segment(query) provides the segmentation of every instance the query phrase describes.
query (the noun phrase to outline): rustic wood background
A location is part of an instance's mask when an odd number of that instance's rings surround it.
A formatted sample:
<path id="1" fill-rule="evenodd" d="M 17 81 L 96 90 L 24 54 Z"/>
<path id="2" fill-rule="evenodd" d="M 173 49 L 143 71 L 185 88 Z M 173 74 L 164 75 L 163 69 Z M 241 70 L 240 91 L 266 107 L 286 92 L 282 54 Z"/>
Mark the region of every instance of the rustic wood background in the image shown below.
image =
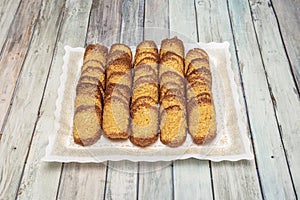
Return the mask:
<path id="1" fill-rule="evenodd" d="M 300 0 L 159 0 L 33 0 L 0 0 L 0 129 L 0 199 L 148 199 L 298 199 L 300 191 L 300 103 L 299 96 L 300 76 Z M 42 161 L 48 141 L 48 136 L 53 129 L 55 105 L 65 45 L 84 47 L 86 44 L 99 42 L 109 46 L 113 43 L 120 42 L 130 45 L 136 45 L 144 39 L 153 39 L 159 44 L 162 39 L 176 35 L 185 41 L 216 42 L 229 41 L 233 68 L 235 75 L 240 81 L 239 91 L 247 111 L 248 122 L 255 160 L 234 162 L 214 162 L 191 159 L 181 161 L 149 163 L 142 162 L 136 163 L 126 161 L 95 164 L 61 163 L 46 163 Z"/>

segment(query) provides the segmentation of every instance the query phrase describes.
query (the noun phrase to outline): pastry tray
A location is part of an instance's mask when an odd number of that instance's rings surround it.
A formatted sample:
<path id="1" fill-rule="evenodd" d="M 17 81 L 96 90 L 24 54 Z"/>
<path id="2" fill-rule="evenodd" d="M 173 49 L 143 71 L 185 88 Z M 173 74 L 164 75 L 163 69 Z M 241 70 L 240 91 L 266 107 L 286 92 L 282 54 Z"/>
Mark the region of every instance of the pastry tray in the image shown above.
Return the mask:
<path id="1" fill-rule="evenodd" d="M 56 103 L 55 120 L 55 124 L 54 128 L 49 135 L 49 142 L 46 150 L 46 154 L 42 159 L 43 161 L 54 162 L 93 162 L 95 163 L 109 160 L 114 161 L 125 160 L 136 161 L 147 161 L 151 162 L 160 161 L 168 161 L 182 159 L 193 158 L 205 160 L 218 161 L 226 160 L 235 161 L 244 159 L 251 160 L 253 157 L 246 118 L 246 113 L 239 85 L 240 83 L 239 78 L 234 76 L 230 60 L 229 43 L 225 42 L 222 43 L 185 43 L 185 51 L 195 48 L 202 48 L 209 54 L 213 82 L 212 87 L 212 91 L 216 110 L 217 124 L 217 137 L 209 143 L 201 145 L 197 145 L 193 143 L 188 132 L 186 140 L 181 146 L 175 148 L 169 147 L 161 143 L 160 140 L 149 146 L 144 148 L 133 145 L 129 140 L 123 141 L 111 141 L 102 135 L 99 141 L 93 145 L 84 147 L 74 143 L 72 133 L 74 106 L 74 101 L 76 94 L 75 90 L 83 61 L 84 48 L 79 47 L 73 48 L 69 46 L 65 46 L 65 54 L 63 58 L 64 63 L 62 67 L 62 73 L 60 77 L 60 85 L 58 89 L 58 95 Z M 135 47 L 131 47 L 133 55 L 135 51 Z"/>

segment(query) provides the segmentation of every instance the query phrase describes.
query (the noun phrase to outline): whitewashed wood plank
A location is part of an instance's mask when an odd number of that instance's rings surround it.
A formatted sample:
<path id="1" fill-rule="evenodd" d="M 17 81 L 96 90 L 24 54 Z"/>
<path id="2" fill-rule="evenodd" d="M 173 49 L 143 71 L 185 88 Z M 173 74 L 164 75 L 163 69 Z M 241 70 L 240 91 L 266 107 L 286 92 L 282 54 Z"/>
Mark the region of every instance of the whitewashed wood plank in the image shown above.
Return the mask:
<path id="1" fill-rule="evenodd" d="M 274 7 L 277 18 L 279 23 L 282 36 L 288 55 L 296 81 L 299 90 L 300 87 L 300 68 L 299 70 L 300 62 L 300 36 L 299 38 L 300 30 L 300 1 L 290 0 L 284 0 L 286 1 L 278 0 L 272 0 L 268 5 Z"/>
<path id="2" fill-rule="evenodd" d="M 201 161 L 194 159 L 186 159 L 188 160 L 178 161 L 174 162 L 173 172 L 174 174 L 174 195 L 175 199 L 213 199 L 213 190 L 212 186 L 210 169 L 208 161 Z M 187 185 L 189 192 L 185 192 Z"/>
<path id="3" fill-rule="evenodd" d="M 260 199 L 262 198 L 260 190 L 259 181 L 256 170 L 255 161 L 240 161 L 232 163 L 230 162 L 211 163 L 215 198 L 218 199 Z M 227 5 L 225 1 L 216 0 L 202 1 L 196 1 L 196 5 L 199 39 L 202 42 L 221 42 L 228 41 L 230 44 L 231 60 L 236 80 L 240 80 L 239 75 L 239 71 L 235 51 L 229 16 L 227 10 Z M 243 98 L 241 84 L 239 84 L 239 98 Z"/>
<path id="4" fill-rule="evenodd" d="M 263 62 L 267 76 L 270 91 L 280 129 L 285 151 L 286 151 L 288 161 L 295 188 L 300 193 L 300 173 L 299 169 L 300 163 L 299 149 L 300 143 L 300 107 L 299 94 L 295 93 L 296 87 L 293 77 L 290 71 L 288 59 L 284 49 L 274 11 L 270 6 L 269 0 L 264 1 L 250 0 L 250 6 L 252 11 L 252 15 L 259 44 L 261 51 Z M 297 30 L 293 31 L 297 33 Z M 300 33 L 298 32 L 298 38 Z"/>
<path id="5" fill-rule="evenodd" d="M 170 37 L 177 36 L 186 43 L 197 42 L 197 37 L 196 16 L 195 12 L 194 1 L 192 0 L 183 1 L 177 0 L 171 0 L 169 1 L 170 27 Z"/>
<path id="6" fill-rule="evenodd" d="M 9 109 L 14 90 L 17 82 L 18 77 L 22 67 L 31 40 L 35 25 L 41 6 L 41 1 L 30 0 L 21 2 L 21 4 L 15 17 L 15 23 L 12 24 L 11 30 L 4 47 L 3 48 L 2 56 L 0 62 L 0 126 L 3 130 L 5 118 Z"/>
<path id="7" fill-rule="evenodd" d="M 93 3 L 92 9 L 89 26 L 87 36 L 87 43 L 94 43 L 98 42 L 109 47 L 114 43 L 119 42 L 120 34 L 121 30 L 122 6 L 122 1 L 118 0 L 114 1 L 105 0 L 99 1 L 94 0 Z"/>
<path id="8" fill-rule="evenodd" d="M 160 44 L 162 39 L 170 37 L 169 36 L 169 1 L 167 0 L 156 1 L 150 0 L 145 0 L 145 13 L 144 20 L 145 18 L 144 27 L 144 39 L 151 40 L 155 41 L 158 46 Z"/>
<path id="9" fill-rule="evenodd" d="M 138 198 L 141 199 L 172 199 L 173 197 L 173 172 L 172 167 L 173 169 L 173 163 L 171 162 L 156 162 L 152 163 L 146 162 L 140 162 L 139 165 L 139 181 Z"/>
<path id="10" fill-rule="evenodd" d="M 233 27 L 233 31 L 235 38 L 241 71 L 244 85 L 244 89 L 248 107 L 248 111 L 254 144 L 259 175 L 264 199 L 295 199 L 295 195 L 292 184 L 291 179 L 286 161 L 285 154 L 281 141 L 280 134 L 277 126 L 275 114 L 266 77 L 265 72 L 256 38 L 255 31 L 252 23 L 251 14 L 248 1 L 240 0 L 235 1 L 229 1 L 229 11 Z M 265 26 L 271 22 L 266 22 Z"/>
<path id="11" fill-rule="evenodd" d="M 138 199 L 172 199 L 173 195 L 172 166 L 172 162 L 139 162 L 139 174 Z M 154 40 L 159 46 L 162 40 L 169 37 L 169 4 L 168 0 L 159 1 L 155 1 L 145 0 L 145 8 L 144 39 L 147 40 Z"/>
<path id="12" fill-rule="evenodd" d="M 145 162 L 140 162 L 139 167 L 139 182 L 138 199 L 174 199 L 173 191 L 172 168 L 172 162 L 155 162 L 151 163 Z"/>
<path id="13" fill-rule="evenodd" d="M 107 173 L 106 188 L 105 199 L 137 199 L 137 179 L 138 167 L 137 163 L 128 161 L 119 161 L 115 162 L 109 161 L 108 164 Z M 137 44 L 142 40 L 143 30 L 138 28 L 141 23 L 142 25 L 143 18 L 142 14 L 144 9 L 143 7 L 144 1 L 134 0 L 132 1 L 123 1 L 123 5 L 121 1 L 119 1 L 120 4 L 117 12 L 121 15 L 118 19 L 117 24 L 115 20 L 114 25 L 115 29 L 121 27 L 119 35 L 113 36 L 114 42 L 120 42 L 129 45 L 133 45 Z"/>
<path id="14" fill-rule="evenodd" d="M 61 163 L 51 163 L 41 162 L 41 158 L 45 155 L 45 149 L 48 143 L 48 136 L 52 133 L 54 125 L 54 119 L 55 103 L 57 96 L 57 90 L 60 83 L 59 78 L 62 72 L 61 68 L 63 64 L 64 46 L 66 45 L 77 46 L 83 46 L 86 33 L 91 2 L 85 2 L 70 0 L 65 3 L 57 0 L 56 2 L 52 1 L 46 4 L 41 19 L 38 21 L 45 33 L 37 35 L 38 38 L 44 35 L 49 38 L 33 40 L 33 44 L 41 46 L 35 49 L 39 50 L 36 59 L 38 63 L 31 63 L 35 70 L 47 63 L 46 62 L 45 58 L 51 59 L 54 52 L 54 55 L 41 107 L 39 111 L 39 119 L 37 123 L 28 157 L 19 191 L 18 199 L 56 199 L 57 191 L 61 173 Z M 57 38 L 56 47 L 55 43 L 51 44 L 45 43 L 45 47 L 41 45 L 47 40 L 51 41 Z M 47 77 L 42 77 L 36 76 L 45 81 Z M 47 57 L 46 53 L 47 51 L 50 55 Z M 59 31 L 58 36 L 56 36 L 58 29 Z M 55 28 L 50 26 L 57 26 Z M 47 26 L 49 28 L 44 30 Z"/>
<path id="15" fill-rule="evenodd" d="M 110 199 L 108 200 L 117 199 L 136 199 L 137 197 L 137 163 L 136 163 L 129 161 L 116 161 L 118 162 L 109 161 L 108 163 L 106 184 L 105 193 L 105 199 Z"/>
<path id="16" fill-rule="evenodd" d="M 244 161 L 233 162 L 227 161 L 219 163 L 212 163 L 212 174 L 214 189 L 215 199 L 222 199 L 220 200 L 229 199 L 227 200 L 234 199 L 263 199 L 261 193 L 258 178 L 256 175 L 254 162 Z"/>
<path id="17" fill-rule="evenodd" d="M 230 24 L 229 16 L 227 12 L 227 5 L 225 1 L 215 0 L 210 0 L 206 1 L 202 0 L 195 0 L 196 12 L 197 22 L 198 34 L 198 38 L 200 42 L 220 42 L 229 41 L 231 47 L 230 50 L 232 55 L 231 59 L 234 64 L 234 72 L 236 76 L 238 73 L 238 68 L 234 48 L 233 38 L 231 29 Z"/>
<path id="18" fill-rule="evenodd" d="M 144 19 L 144 0 L 126 0 L 122 5 L 122 25 L 120 38 L 121 41 L 130 46 L 137 46 L 143 39 L 143 35 L 144 29 L 143 31 Z"/>
<path id="19" fill-rule="evenodd" d="M 188 159 L 183 161 L 175 161 L 173 169 L 174 177 L 174 195 L 175 199 L 181 199 L 185 198 L 190 199 L 211 199 L 213 198 L 210 169 L 208 161 L 201 161 L 194 159 Z M 191 0 L 187 1 L 183 1 L 178 0 L 169 2 L 170 10 L 170 31 L 171 36 L 177 36 L 182 39 L 184 43 L 193 42 L 197 42 L 197 31 L 196 15 L 195 10 L 194 1 Z M 189 189 L 193 192 L 185 193 L 185 186 L 192 180 L 194 184 L 189 184 Z"/>
<path id="20" fill-rule="evenodd" d="M 106 166 L 105 164 L 85 163 L 77 164 L 79 163 L 69 163 L 66 165 L 64 165 L 59 191 L 61 195 L 58 196 L 58 199 L 76 199 L 80 200 L 85 199 L 103 199 L 104 193 L 105 178 Z M 64 171 L 68 171 L 65 173 Z"/>
<path id="21" fill-rule="evenodd" d="M 0 169 L 1 173 L 0 190 L 0 199 L 6 199 L 15 198 L 19 185 L 23 170 L 24 164 L 30 144 L 36 121 L 38 117 L 38 111 L 44 88 L 45 82 L 49 68 L 52 56 L 50 45 L 52 45 L 51 40 L 43 46 L 45 50 L 39 49 L 40 42 L 47 38 L 46 31 L 48 31 L 46 25 L 42 26 L 39 25 L 35 32 L 36 40 L 40 40 L 35 44 L 36 49 L 30 49 L 28 56 L 24 64 L 22 75 L 19 80 L 18 88 L 16 90 L 15 100 L 12 106 L 11 111 L 6 124 L 0 146 L 1 162 Z M 28 2 L 32 7 L 32 15 L 40 9 L 39 4 L 35 4 L 32 2 Z M 29 9 L 25 6 L 23 6 L 18 15 L 23 18 L 25 14 L 29 14 L 22 9 Z M 21 34 L 26 32 L 30 35 L 32 30 L 28 27 L 22 27 L 26 30 L 18 30 Z M 20 41 L 21 45 L 29 45 L 28 42 Z M 25 22 L 19 19 L 20 23 L 28 24 L 33 22 Z M 47 54 L 41 56 L 37 51 L 40 51 Z M 28 39 L 32 36 L 24 35 L 24 39 Z M 12 45 L 16 41 L 8 43 Z M 18 52 L 18 49 L 15 49 L 14 53 Z M 19 47 L 22 49 L 27 47 Z M 41 34 L 40 38 L 37 36 Z M 13 49 L 16 47 L 10 47 Z"/>
<path id="22" fill-rule="evenodd" d="M 0 40 L 0 48 L 1 50 L 9 33 L 9 31 L 11 24 L 12 24 L 16 13 L 20 4 L 21 0 L 12 1 L 10 0 L 2 0 L 0 3 L 0 25 L 1 29 Z"/>

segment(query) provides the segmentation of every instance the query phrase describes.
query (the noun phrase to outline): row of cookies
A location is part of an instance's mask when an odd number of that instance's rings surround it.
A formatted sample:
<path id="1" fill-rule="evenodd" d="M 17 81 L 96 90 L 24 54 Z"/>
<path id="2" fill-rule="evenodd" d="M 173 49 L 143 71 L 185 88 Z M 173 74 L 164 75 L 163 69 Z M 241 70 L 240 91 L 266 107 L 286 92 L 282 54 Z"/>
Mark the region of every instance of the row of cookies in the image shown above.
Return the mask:
<path id="1" fill-rule="evenodd" d="M 181 40 L 175 37 L 175 38 L 163 40 L 161 44 L 160 55 L 159 75 L 160 93 L 160 136 L 161 142 L 169 146 L 179 146 L 185 141 L 187 124 L 186 119 L 185 83 L 184 74 L 184 46 Z"/>
<path id="2" fill-rule="evenodd" d="M 185 60 L 186 72 L 186 78 L 187 82 L 186 86 L 187 90 L 186 94 L 187 98 L 188 120 L 189 133 L 190 133 L 193 139 L 194 143 L 199 144 L 209 141 L 216 136 L 216 119 L 215 108 L 213 103 L 212 88 L 212 79 L 211 70 L 209 64 L 209 58 L 207 54 L 203 49 L 196 48 L 189 51 L 186 56 Z"/>
<path id="3" fill-rule="evenodd" d="M 90 145 L 94 143 L 100 138 L 101 134 L 102 115 L 103 105 L 104 90 L 105 80 L 105 68 L 108 49 L 102 45 L 96 44 L 92 44 L 87 47 L 85 51 L 84 57 L 84 61 L 83 65 L 81 69 L 81 75 L 76 88 L 76 93 L 74 109 L 73 130 L 73 135 L 75 143 L 80 144 L 84 146 Z"/>
<path id="4" fill-rule="evenodd" d="M 156 44 L 152 41 L 142 41 L 137 47 L 134 62 L 134 76 L 132 92 L 131 115 L 132 120 L 131 123 L 131 134 L 130 139 L 132 143 L 142 147 L 147 146 L 153 143 L 157 140 L 158 136 L 158 125 L 159 121 L 158 116 L 158 100 L 159 96 L 158 85 L 158 65 L 159 59 L 158 50 Z"/>
<path id="5" fill-rule="evenodd" d="M 131 49 L 127 46 L 123 44 L 115 44 L 111 46 L 108 56 L 106 71 L 106 85 L 104 101 L 103 118 L 103 125 L 102 123 L 103 132 L 108 138 L 113 139 L 127 139 L 130 134 L 129 123 L 130 115 L 129 108 L 131 96 L 132 78 L 132 54 Z"/>

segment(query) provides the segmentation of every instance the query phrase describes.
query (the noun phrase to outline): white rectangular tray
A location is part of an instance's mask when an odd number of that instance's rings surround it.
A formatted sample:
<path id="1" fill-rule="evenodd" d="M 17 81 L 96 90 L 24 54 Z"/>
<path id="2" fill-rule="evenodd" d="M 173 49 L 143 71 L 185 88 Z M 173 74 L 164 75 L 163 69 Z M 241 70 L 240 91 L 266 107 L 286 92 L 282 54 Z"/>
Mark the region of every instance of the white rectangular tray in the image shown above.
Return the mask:
<path id="1" fill-rule="evenodd" d="M 212 89 L 217 119 L 217 136 L 212 142 L 202 145 L 197 145 L 193 143 L 189 133 L 184 144 L 179 147 L 171 148 L 162 144 L 159 140 L 151 146 L 143 148 L 133 145 L 129 140 L 117 142 L 108 139 L 102 136 L 96 144 L 85 147 L 75 144 L 73 140 L 72 130 L 74 107 L 74 101 L 76 94 L 75 90 L 80 74 L 81 68 L 83 61 L 84 48 L 74 48 L 67 46 L 65 48 L 66 52 L 63 58 L 64 62 L 63 69 L 60 79 L 60 86 L 58 90 L 58 97 L 56 102 L 55 121 L 55 127 L 49 138 L 49 143 L 46 149 L 46 156 L 41 160 L 52 162 L 101 162 L 109 160 L 116 161 L 120 160 L 141 161 L 148 161 L 152 162 L 159 161 L 167 161 L 181 159 L 193 158 L 217 161 L 227 160 L 234 161 L 245 159 L 251 160 L 253 157 L 249 138 L 245 110 L 238 92 L 237 82 L 234 77 L 230 60 L 229 43 L 225 42 L 223 43 L 211 43 L 205 44 L 199 43 L 189 44 L 185 44 L 185 51 L 195 48 L 202 48 L 209 54 L 213 81 L 213 88 Z M 135 47 L 132 48 L 133 55 L 135 52 Z"/>

